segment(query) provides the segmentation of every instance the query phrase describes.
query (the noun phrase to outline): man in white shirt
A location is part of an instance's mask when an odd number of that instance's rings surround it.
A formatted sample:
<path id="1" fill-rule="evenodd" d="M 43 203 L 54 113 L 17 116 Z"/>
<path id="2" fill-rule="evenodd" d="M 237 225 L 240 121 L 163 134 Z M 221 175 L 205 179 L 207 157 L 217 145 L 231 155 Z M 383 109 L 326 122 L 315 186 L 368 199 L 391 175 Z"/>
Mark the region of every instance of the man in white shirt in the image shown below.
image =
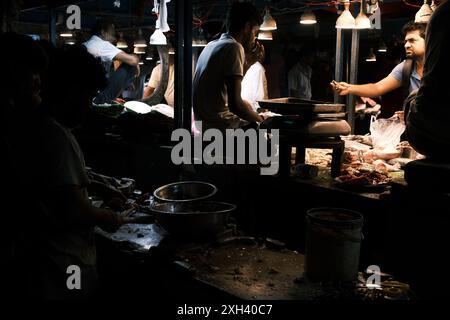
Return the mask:
<path id="1" fill-rule="evenodd" d="M 251 104 L 241 98 L 241 83 L 244 73 L 244 51 L 249 52 L 252 48 L 262 20 L 259 12 L 253 5 L 247 2 L 234 2 L 227 17 L 227 33 L 222 34 L 220 39 L 212 41 L 204 48 L 198 60 L 193 83 L 193 102 L 195 118 L 203 122 L 203 129 L 214 128 L 221 130 L 239 128 L 247 125 L 252 122 L 262 122 L 262 117 L 252 110 Z"/>
<path id="2" fill-rule="evenodd" d="M 249 67 L 243 78 L 242 83 L 242 89 L 241 93 L 242 99 L 249 102 L 256 113 L 259 108 L 259 105 L 257 101 L 269 98 L 268 97 L 267 80 L 265 73 L 265 69 L 262 63 L 264 61 L 265 55 L 264 46 L 258 42 L 253 50 L 252 54 L 246 55 L 246 65 Z"/>
<path id="3" fill-rule="evenodd" d="M 108 86 L 94 98 L 94 103 L 98 104 L 109 103 L 118 97 L 124 89 L 129 87 L 133 82 L 135 78 L 139 75 L 139 58 L 135 55 L 127 54 L 112 44 L 116 40 L 115 35 L 115 29 L 114 24 L 107 20 L 99 20 L 94 34 L 88 41 L 84 43 L 89 53 L 95 57 L 100 58 L 108 77 Z M 113 59 L 122 62 L 119 68 L 110 75 L 109 73 Z"/>

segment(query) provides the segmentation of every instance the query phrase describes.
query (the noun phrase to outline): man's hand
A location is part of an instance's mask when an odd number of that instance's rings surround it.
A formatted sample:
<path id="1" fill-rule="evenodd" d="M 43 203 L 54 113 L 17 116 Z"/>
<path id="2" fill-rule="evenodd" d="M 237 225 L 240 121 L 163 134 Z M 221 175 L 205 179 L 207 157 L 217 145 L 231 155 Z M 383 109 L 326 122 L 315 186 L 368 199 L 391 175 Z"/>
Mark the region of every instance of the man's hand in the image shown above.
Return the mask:
<path id="1" fill-rule="evenodd" d="M 125 100 L 121 98 L 117 98 L 115 99 L 114 100 L 114 101 L 120 104 L 122 104 L 126 103 L 126 100 Z"/>
<path id="2" fill-rule="evenodd" d="M 127 198 L 121 191 L 114 187 L 101 182 L 96 181 L 92 181 L 90 185 L 89 192 L 98 196 L 101 197 L 104 202 L 104 207 L 108 207 L 113 209 L 117 211 L 122 211 L 125 207 L 126 201 L 127 203 Z"/>
<path id="3" fill-rule="evenodd" d="M 351 85 L 345 82 L 337 82 L 333 80 L 330 84 L 334 91 L 335 90 L 338 94 L 339 95 L 348 95 L 350 92 L 349 88 L 350 90 Z"/>
<path id="4" fill-rule="evenodd" d="M 103 209 L 103 218 L 99 221 L 98 226 L 103 230 L 107 232 L 112 233 L 116 231 L 124 224 L 124 220 L 122 216 L 119 214 L 111 210 L 105 209 Z"/>

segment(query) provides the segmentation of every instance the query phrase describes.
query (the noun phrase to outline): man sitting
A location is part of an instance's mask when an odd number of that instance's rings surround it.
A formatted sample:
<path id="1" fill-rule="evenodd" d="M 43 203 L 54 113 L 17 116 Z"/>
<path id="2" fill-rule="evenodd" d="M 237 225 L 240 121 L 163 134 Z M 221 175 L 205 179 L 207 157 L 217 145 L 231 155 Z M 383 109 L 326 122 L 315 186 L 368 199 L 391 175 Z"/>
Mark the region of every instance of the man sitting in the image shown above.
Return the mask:
<path id="1" fill-rule="evenodd" d="M 131 55 L 124 52 L 112 44 L 116 39 L 115 36 L 115 28 L 113 23 L 107 20 L 99 20 L 96 27 L 94 34 L 84 45 L 90 54 L 97 58 L 100 58 L 108 76 L 113 60 L 117 60 L 122 62 L 119 68 L 108 77 L 108 86 L 94 98 L 94 103 L 99 104 L 109 103 L 117 98 L 123 90 L 129 87 L 140 73 L 139 66 L 139 58 L 135 55 Z"/>

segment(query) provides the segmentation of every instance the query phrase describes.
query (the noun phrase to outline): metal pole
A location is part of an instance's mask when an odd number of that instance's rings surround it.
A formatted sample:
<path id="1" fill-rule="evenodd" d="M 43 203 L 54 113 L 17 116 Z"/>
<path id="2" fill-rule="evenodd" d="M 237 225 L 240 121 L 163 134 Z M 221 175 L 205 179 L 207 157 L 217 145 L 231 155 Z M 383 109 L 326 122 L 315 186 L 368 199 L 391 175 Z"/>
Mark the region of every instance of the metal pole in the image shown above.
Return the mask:
<path id="1" fill-rule="evenodd" d="M 335 30 L 337 31 L 336 42 L 335 66 L 335 80 L 338 82 L 342 81 L 343 58 L 343 44 L 342 29 L 338 28 Z M 334 96 L 334 102 L 337 103 L 339 102 L 339 96 L 335 91 Z"/>
<path id="2" fill-rule="evenodd" d="M 183 63 L 184 69 L 183 86 L 184 84 L 183 93 L 183 97 L 184 97 L 182 106 L 183 110 L 183 127 L 191 132 L 192 108 L 192 41 L 192 25 L 193 15 L 192 4 L 192 0 L 184 0 L 184 44 L 184 56 Z"/>
<path id="3" fill-rule="evenodd" d="M 176 23 L 175 42 L 175 52 L 176 52 L 174 69 L 175 67 L 174 82 L 174 100 L 175 104 L 174 109 L 174 128 L 183 128 L 183 107 L 184 103 L 183 90 L 183 75 L 184 67 L 183 69 L 184 57 L 183 43 L 184 31 L 185 24 L 184 7 L 185 1 L 175 1 L 175 19 Z"/>
<path id="4" fill-rule="evenodd" d="M 56 46 L 56 12 L 54 8 L 52 7 L 48 7 L 49 23 L 49 40 L 52 44 Z"/>
<path id="5" fill-rule="evenodd" d="M 359 50 L 359 29 L 353 29 L 352 32 L 351 55 L 350 60 L 350 78 L 349 83 L 353 84 L 357 83 L 358 68 Z M 348 95 L 347 105 L 348 121 L 351 127 L 351 133 L 354 134 L 355 118 L 355 111 L 354 104 L 355 98 L 353 94 Z"/>

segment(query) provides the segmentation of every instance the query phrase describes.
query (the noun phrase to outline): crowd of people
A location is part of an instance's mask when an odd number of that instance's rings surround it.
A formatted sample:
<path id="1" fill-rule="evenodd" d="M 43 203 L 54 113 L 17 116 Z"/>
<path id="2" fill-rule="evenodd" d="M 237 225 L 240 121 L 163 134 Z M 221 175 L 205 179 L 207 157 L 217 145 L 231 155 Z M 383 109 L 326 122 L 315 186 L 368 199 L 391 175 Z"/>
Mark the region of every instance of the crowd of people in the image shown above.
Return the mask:
<path id="1" fill-rule="evenodd" d="M 0 35 L 0 42 L 10 45 L 0 52 L 2 61 L 7 61 L 2 70 L 1 102 L 0 117 L 1 124 L 2 174 L 11 185 L 2 196 L 2 203 L 10 214 L 6 218 L 11 228 L 2 234 L 1 246 L 6 258 L 1 261 L 2 274 L 13 274 L 2 289 L 21 294 L 47 298 L 86 297 L 95 295 L 97 283 L 94 226 L 109 231 L 117 230 L 123 223 L 121 216 L 111 209 L 94 207 L 88 197 L 89 190 L 96 190 L 107 200 L 115 199 L 122 203 L 125 199 L 119 191 L 103 186 L 88 178 L 82 152 L 71 130 L 79 125 L 90 111 L 93 103 L 103 103 L 113 100 L 139 76 L 139 67 L 137 58 L 118 49 L 113 45 L 114 31 L 112 24 L 100 24 L 95 34 L 82 46 L 57 48 L 47 41 L 39 43 L 25 35 L 6 33 Z M 203 121 L 203 128 L 227 129 L 232 128 L 245 128 L 254 123 L 264 121 L 264 116 L 258 113 L 257 101 L 268 97 L 267 82 L 263 65 L 264 57 L 264 45 L 254 42 L 262 20 L 259 11 L 248 2 L 235 2 L 228 15 L 226 32 L 206 46 L 199 57 L 193 81 L 193 106 L 196 118 Z M 450 115 L 448 105 L 450 98 L 445 79 L 450 63 L 446 56 L 448 50 L 450 5 L 447 1 L 442 3 L 434 13 L 427 27 L 422 24 L 412 23 L 404 27 L 406 56 L 412 59 L 412 66 L 404 78 L 406 62 L 402 62 L 384 79 L 374 84 L 357 85 L 333 82 L 332 86 L 340 95 L 353 94 L 370 97 L 380 95 L 404 85 L 410 93 L 405 105 L 405 117 L 408 139 L 417 151 L 433 159 L 448 160 L 446 147 L 450 145 L 450 132 L 445 121 Z M 312 52 L 305 49 L 289 74 L 289 88 L 292 95 L 306 99 L 312 98 L 311 84 L 313 57 Z M 67 267 L 78 265 L 82 271 L 82 290 L 71 291 L 66 288 Z M 154 69 L 148 89 L 142 95 L 151 95 L 157 84 L 161 70 Z M 114 60 L 121 60 L 121 66 L 107 78 L 106 74 Z M 167 103 L 173 106 L 173 85 L 166 94 Z M 169 79 L 173 82 L 173 62 Z M 25 189 L 25 196 L 16 192 Z"/>

